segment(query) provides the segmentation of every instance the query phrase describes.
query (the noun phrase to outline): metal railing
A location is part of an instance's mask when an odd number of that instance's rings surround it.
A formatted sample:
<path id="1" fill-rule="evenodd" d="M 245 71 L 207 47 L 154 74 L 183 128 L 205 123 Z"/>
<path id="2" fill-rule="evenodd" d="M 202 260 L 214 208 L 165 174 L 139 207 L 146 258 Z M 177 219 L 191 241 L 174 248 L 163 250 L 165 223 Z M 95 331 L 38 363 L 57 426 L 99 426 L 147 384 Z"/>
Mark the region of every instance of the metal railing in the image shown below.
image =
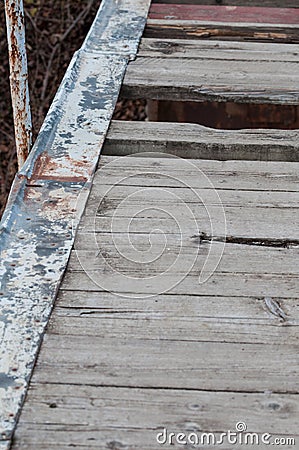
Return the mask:
<path id="1" fill-rule="evenodd" d="M 15 137 L 18 163 L 19 169 L 22 167 L 27 157 L 32 145 L 32 126 L 30 104 L 28 82 L 28 70 L 26 49 L 25 40 L 25 26 L 23 0 L 4 0 L 6 18 L 10 73 L 10 82 L 14 121 Z"/>

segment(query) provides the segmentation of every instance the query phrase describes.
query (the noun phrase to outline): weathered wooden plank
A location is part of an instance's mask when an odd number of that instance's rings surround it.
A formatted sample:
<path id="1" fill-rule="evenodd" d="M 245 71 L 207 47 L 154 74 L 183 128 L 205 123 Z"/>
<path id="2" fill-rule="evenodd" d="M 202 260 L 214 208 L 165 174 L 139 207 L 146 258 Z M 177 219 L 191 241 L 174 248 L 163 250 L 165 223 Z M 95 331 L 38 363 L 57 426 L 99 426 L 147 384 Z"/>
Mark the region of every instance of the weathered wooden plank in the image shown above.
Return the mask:
<path id="1" fill-rule="evenodd" d="M 92 450 L 106 450 L 110 447 L 118 449 L 125 448 L 131 450 L 159 450 L 162 445 L 155 443 L 157 433 L 161 432 L 162 428 L 151 433 L 148 429 L 138 429 L 132 430 L 132 428 L 124 429 L 104 429 L 100 431 L 95 430 L 89 431 L 84 431 L 84 429 L 80 432 L 74 430 L 74 427 L 67 429 L 67 434 L 55 427 L 53 431 L 50 423 L 49 429 L 45 430 L 43 434 L 44 438 L 42 441 L 36 437 L 28 436 L 28 429 L 24 432 L 25 436 L 18 436 L 15 446 L 12 447 L 13 450 L 20 449 L 22 445 L 32 446 L 33 443 L 35 449 L 42 450 L 48 449 L 69 450 L 70 447 L 69 442 L 77 449 L 86 450 L 86 442 L 92 442 Z M 271 443 L 275 444 L 275 439 L 281 440 L 284 449 L 289 450 L 294 450 L 294 443 L 298 440 L 297 435 L 276 435 L 271 435 Z M 188 436 L 191 435 L 190 441 L 194 444 L 194 434 L 191 432 L 193 424 L 192 422 L 187 430 L 188 424 L 184 427 Z M 219 443 L 223 440 L 220 433 L 215 433 L 215 438 Z M 223 444 L 222 450 L 231 450 L 231 446 Z M 175 445 L 175 439 L 170 439 L 168 435 L 169 444 Z M 34 428 L 33 433 L 38 437 L 38 433 Z M 257 450 L 259 449 L 253 445 L 251 447 Z M 253 443 L 257 439 L 253 436 Z M 177 428 L 179 433 L 182 428 Z M 207 436 L 204 441 L 207 442 Z"/>
<path id="2" fill-rule="evenodd" d="M 202 189 L 207 187 L 207 181 L 205 177 L 199 176 L 201 172 L 206 175 L 217 190 L 226 189 L 241 191 L 265 191 L 298 192 L 299 182 L 298 163 L 282 162 L 236 161 L 194 160 L 185 162 L 174 157 L 160 157 L 161 155 L 155 153 L 144 155 L 139 155 L 121 159 L 113 156 L 101 156 L 99 168 L 105 170 L 99 170 L 95 175 L 93 186 L 101 185 L 103 181 L 102 177 L 115 181 L 120 185 L 142 186 L 181 187 L 181 182 L 191 188 Z M 119 174 L 120 166 L 125 175 L 124 180 L 116 178 Z M 179 134 L 182 134 L 182 130 L 177 123 Z M 188 127 L 186 127 L 186 140 L 188 137 Z"/>
<path id="3" fill-rule="evenodd" d="M 297 242 L 298 236 L 297 223 L 295 217 L 298 212 L 294 211 L 291 216 L 288 211 L 285 213 L 281 210 L 270 209 L 262 210 L 257 209 L 256 211 L 244 208 L 235 208 L 226 212 L 227 230 L 226 236 L 231 243 L 252 245 L 285 247 L 292 246 Z M 87 211 L 81 223 L 81 228 L 84 233 L 96 233 L 93 239 L 85 234 L 77 238 L 76 245 L 82 245 L 81 249 L 89 250 L 93 250 L 96 243 L 101 244 L 101 234 L 111 229 L 113 219 L 113 233 L 123 233 L 127 226 L 130 222 L 131 216 L 127 213 L 120 217 L 114 218 L 111 214 L 107 217 L 99 216 L 94 216 Z M 143 216 L 135 218 L 132 222 L 129 234 L 137 233 L 148 233 L 144 242 L 148 242 L 150 233 L 155 234 L 155 230 L 161 229 L 166 238 L 173 233 L 181 233 L 175 220 L 167 219 L 157 212 L 156 214 L 143 214 Z M 208 233 L 212 231 L 207 219 L 207 213 L 203 208 L 200 214 L 195 217 L 195 222 L 192 217 L 180 220 L 180 226 L 184 228 L 189 227 L 190 233 L 182 232 L 182 241 L 188 242 L 191 247 L 196 245 L 192 241 L 192 236 L 202 233 Z M 254 212 L 259 212 L 256 218 Z M 240 216 L 244 216 L 242 221 Z"/>
<path id="4" fill-rule="evenodd" d="M 281 307 L 288 315 L 287 323 L 270 313 L 263 299 L 252 298 L 212 297 L 199 296 L 194 298 L 189 296 L 158 296 L 147 300 L 147 304 L 140 300 L 117 297 L 117 305 L 109 298 L 116 297 L 105 293 L 99 295 L 74 292 L 63 292 L 74 299 L 81 297 L 89 304 L 93 303 L 94 307 L 76 307 L 72 305 L 68 308 L 56 306 L 49 324 L 47 333 L 51 334 L 85 336 L 110 337 L 122 340 L 128 335 L 135 339 L 192 341 L 201 342 L 251 343 L 269 345 L 275 345 L 276 341 L 282 344 L 298 344 L 298 334 L 299 318 L 297 304 L 297 300 L 285 299 L 279 303 Z"/>
<path id="5" fill-rule="evenodd" d="M 207 390 L 220 391 L 258 392 L 271 391 L 279 393 L 298 393 L 298 346 L 290 344 L 286 345 L 277 344 L 272 346 L 256 344 L 211 342 L 197 342 L 176 340 L 141 340 L 126 336 L 121 340 L 108 336 L 102 337 L 74 336 L 48 334 L 43 344 L 32 380 L 36 383 L 57 383 L 57 374 L 65 384 L 121 386 L 134 387 L 146 387 Z"/>
<path id="6" fill-rule="evenodd" d="M 96 240 L 98 247 L 95 252 L 95 239 L 91 233 L 87 234 L 79 233 L 75 246 L 76 251 L 72 253 L 68 269 L 70 271 L 83 271 L 80 261 L 84 260 L 84 268 L 92 271 L 103 270 L 103 260 L 97 255 L 97 251 L 105 255 L 106 262 L 118 270 L 133 276 L 154 276 L 165 271 L 173 264 L 172 273 L 183 273 L 191 258 L 196 254 L 195 264 L 189 268 L 188 273 L 194 275 L 198 274 L 202 267 L 210 249 L 210 243 L 204 241 L 200 244 L 189 236 L 157 234 L 151 234 L 151 246 L 149 242 L 149 235 L 145 232 L 134 234 L 116 233 L 112 236 L 102 233 L 97 233 Z M 298 257 L 298 248 L 276 248 L 254 245 L 249 245 L 249 240 L 247 245 L 232 244 L 226 243 L 222 259 L 219 264 L 218 271 L 225 273 L 245 273 L 257 274 L 261 273 L 299 275 L 299 267 L 294 263 Z M 186 267 L 176 266 L 174 263 L 179 254 L 185 258 Z M 138 262 L 133 258 L 138 248 Z M 163 251 L 165 240 L 167 241 L 167 250 Z M 246 258 L 241 257 L 246 253 Z M 126 262 L 123 255 L 127 258 Z"/>
<path id="7" fill-rule="evenodd" d="M 271 61 L 251 61 L 245 62 L 241 60 L 224 60 L 185 58 L 183 67 L 180 58 L 162 58 L 139 57 L 129 64 L 122 89 L 122 96 L 128 98 L 148 98 L 162 100 L 218 101 L 232 101 L 242 103 L 267 103 L 295 105 L 299 103 L 299 92 L 298 88 L 299 78 L 298 63 Z"/>
<path id="8" fill-rule="evenodd" d="M 294 343 L 298 342 L 298 334 L 299 315 L 297 299 L 276 299 L 288 318 L 286 323 L 269 311 L 264 298 L 243 297 L 171 295 L 160 295 L 145 299 L 128 298 L 121 296 L 116 296 L 107 292 L 97 293 L 62 291 L 59 295 L 48 329 L 48 333 L 56 334 L 85 335 L 101 337 L 108 336 L 122 340 L 126 334 L 138 339 L 178 339 L 184 341 L 247 342 L 274 345 L 278 342 L 282 344 L 289 342 Z"/>
<path id="9" fill-rule="evenodd" d="M 87 37 L 82 46 L 73 57 L 32 150 L 22 169 L 15 178 L 7 206 L 0 225 L 0 287 L 1 309 L 0 333 L 0 440 L 4 446 L 9 445 L 24 398 L 36 357 L 55 298 L 74 240 L 73 234 L 83 211 L 101 150 L 118 96 L 122 80 L 128 61 L 135 56 L 145 23 L 150 1 L 138 0 L 121 0 L 115 2 L 103 1 Z"/>
<path id="10" fill-rule="evenodd" d="M 226 221 L 226 233 L 223 229 L 213 232 L 215 236 L 224 238 L 224 234 L 229 237 L 251 240 L 242 244 L 253 244 L 256 239 L 263 241 L 260 245 L 275 245 L 275 240 L 281 240 L 280 246 L 296 244 L 299 238 L 297 225 L 298 207 L 298 180 L 297 164 L 286 163 L 230 162 L 204 161 L 192 160 L 189 166 L 189 161 L 172 158 L 155 158 L 133 157 L 118 159 L 111 157 L 103 157 L 102 163 L 96 175 L 81 227 L 84 232 L 104 232 L 122 233 L 126 231 L 128 226 L 132 236 L 136 233 L 149 233 L 157 228 L 168 234 L 181 233 L 185 246 L 193 249 L 199 244 L 192 242 L 192 236 L 204 233 L 211 236 L 211 223 L 220 222 L 224 210 Z M 103 236 L 98 235 L 95 240 L 93 235 L 79 234 L 76 243 L 76 249 L 93 250 L 98 241 L 103 243 Z M 204 178 L 203 173 L 208 176 L 211 184 Z M 175 247 L 182 243 L 176 240 Z M 145 246 L 149 236 L 145 236 Z M 230 241 L 241 244 L 242 242 Z"/>
<path id="11" fill-rule="evenodd" d="M 105 215 L 107 210 L 113 209 L 113 202 L 116 204 L 127 197 L 126 205 L 128 208 L 136 203 L 142 205 L 148 202 L 149 205 L 157 203 L 180 206 L 178 204 L 180 200 L 191 205 L 199 206 L 199 199 L 202 198 L 202 203 L 209 205 L 218 206 L 222 204 L 226 207 L 240 207 L 244 206 L 253 208 L 257 207 L 264 208 L 299 208 L 299 192 L 274 192 L 244 190 L 241 193 L 236 190 L 222 189 L 217 189 L 218 196 L 215 195 L 213 186 L 196 189 L 191 190 L 191 186 L 180 186 L 179 179 L 176 187 L 176 196 L 169 196 L 170 188 L 159 189 L 154 181 L 151 189 L 142 189 L 142 183 L 139 190 L 137 185 L 130 185 L 130 180 L 124 179 L 122 184 L 111 187 L 107 182 L 107 178 L 104 176 L 101 184 L 97 183 L 92 190 L 89 201 L 88 206 L 91 210 L 99 215 Z M 110 205 L 100 205 L 100 202 L 106 198 Z M 101 171 L 98 176 L 101 177 Z M 97 210 L 96 206 L 100 207 Z"/>
<path id="12" fill-rule="evenodd" d="M 102 154 L 123 156 L 136 153 L 153 152 L 171 154 L 182 158 L 227 160 L 231 159 L 238 160 L 288 161 L 299 161 L 299 135 L 298 130 L 217 130 L 208 128 L 195 124 L 152 122 L 124 122 L 114 121 L 111 125 Z"/>
<path id="13" fill-rule="evenodd" d="M 48 385 L 37 385 L 33 384 L 28 395 L 28 401 L 19 425 L 13 449 L 26 447 L 42 449 L 47 448 L 63 448 L 70 445 L 85 449 L 87 443 L 96 449 L 120 448 L 153 450 L 160 447 L 156 440 L 157 433 L 165 427 L 170 431 L 187 433 L 215 432 L 218 439 L 220 431 L 234 430 L 237 422 L 242 419 L 248 426 L 248 432 L 272 433 L 271 441 L 277 435 L 297 437 L 298 396 L 268 393 L 254 394 L 167 390 L 159 389 L 147 389 L 105 388 L 89 386 Z M 77 427 L 69 426 L 70 418 Z M 227 450 L 231 447 L 223 443 L 223 448 Z M 225 417 L 222 411 L 225 404 Z"/>
<path id="14" fill-rule="evenodd" d="M 262 42 L 267 41 L 274 42 L 299 43 L 299 29 L 298 25 L 291 25 L 266 24 L 226 22 L 217 22 L 178 20 L 173 20 L 167 19 L 162 20 L 154 19 L 148 19 L 147 26 L 143 37 L 158 38 L 205 39 L 236 40 L 250 40 Z"/>
<path id="15" fill-rule="evenodd" d="M 140 202 L 141 205 L 146 202 L 158 202 L 171 204 L 177 204 L 180 198 L 187 203 L 198 205 L 200 196 L 203 204 L 217 206 L 222 204 L 227 207 L 244 206 L 252 207 L 283 208 L 299 208 L 298 202 L 299 192 L 282 192 L 274 191 L 270 193 L 265 191 L 260 191 L 242 190 L 242 194 L 235 190 L 230 190 L 225 188 L 216 190 L 220 196 L 215 196 L 213 185 L 191 190 L 191 186 L 180 186 L 180 179 L 177 180 L 176 192 L 178 199 L 169 195 L 171 191 L 166 188 L 159 190 L 155 182 L 153 182 L 152 188 L 144 189 L 136 189 L 137 185 L 130 185 L 130 180 L 124 178 L 122 183 L 111 187 L 107 182 L 105 175 L 102 179 L 102 183 L 97 183 L 92 190 L 88 204 L 91 209 L 100 215 L 105 213 L 105 205 L 97 210 L 93 209 L 93 203 L 98 201 L 98 205 L 104 198 L 116 202 L 128 197 L 128 206 Z M 100 171 L 98 175 L 100 179 L 102 173 Z M 113 209 L 110 204 L 108 209 Z"/>
<path id="16" fill-rule="evenodd" d="M 184 20 L 216 22 L 258 23 L 269 24 L 299 24 L 299 13 L 297 8 L 270 8 L 259 5 L 258 7 L 246 6 L 240 6 L 206 5 L 160 4 L 152 4 L 149 13 L 149 19 L 166 20 Z"/>
<path id="17" fill-rule="evenodd" d="M 181 222 L 177 210 L 173 217 L 178 220 L 154 220 L 149 217 L 135 224 L 128 212 L 127 219 L 117 220 L 111 215 L 110 219 L 95 225 L 93 218 L 89 226 L 89 233 L 79 233 L 75 243 L 75 247 L 79 261 L 74 256 L 71 260 L 65 286 L 66 289 L 77 289 L 81 282 L 88 290 L 107 289 L 121 293 L 121 286 L 127 292 L 138 294 L 163 292 L 173 288 L 173 292 L 188 293 L 189 287 L 195 295 L 200 293 L 200 287 L 196 288 L 197 278 L 203 270 L 212 247 L 218 256 L 217 269 L 213 276 L 213 282 L 209 285 L 201 288 L 209 295 L 220 295 L 224 292 L 217 291 L 217 283 L 222 280 L 231 295 L 239 295 L 243 288 L 250 295 L 261 296 L 257 289 L 262 289 L 265 296 L 284 295 L 279 286 L 279 295 L 275 290 L 284 273 L 289 282 L 291 276 L 295 287 L 298 283 L 297 256 L 298 240 L 292 242 L 285 236 L 286 241 L 263 237 L 259 240 L 256 236 L 262 235 L 267 236 L 285 232 L 288 222 L 278 223 L 277 218 L 273 227 L 261 227 L 260 217 L 256 218 L 254 213 L 250 220 L 244 222 L 239 219 L 238 227 L 231 225 L 231 216 L 228 216 L 228 231 L 237 231 L 244 236 L 245 227 L 246 238 L 238 238 L 231 236 L 215 238 L 216 242 L 204 237 L 199 238 L 201 230 L 210 230 L 210 222 L 207 218 L 205 209 L 202 219 L 197 219 L 200 225 L 200 233 L 193 221 L 186 218 Z M 229 286 L 228 276 L 236 277 L 233 286 Z M 250 279 L 254 295 L 250 291 L 250 286 L 243 284 Z M 96 283 L 88 282 L 82 270 Z M 181 291 L 177 291 L 175 286 L 182 281 Z M 244 212 L 240 209 L 238 216 L 244 218 Z M 287 249 L 282 247 L 292 245 L 296 247 Z M 269 214 L 266 214 L 265 225 L 269 219 Z M 293 290 L 290 283 L 286 290 Z M 161 208 L 157 203 L 151 207 Z M 221 247 L 226 238 L 225 248 Z M 129 224 L 128 232 L 124 232 Z M 273 221 L 277 216 L 277 209 Z M 174 204 L 172 210 L 176 209 Z"/>
<path id="18" fill-rule="evenodd" d="M 144 57 L 177 58 L 182 58 L 184 64 L 184 59 L 189 58 L 203 59 L 230 60 L 257 61 L 293 62 L 298 63 L 299 45 L 295 44 L 281 44 L 231 41 L 213 41 L 182 39 L 159 39 L 143 38 L 139 47 L 138 56 Z"/>
<path id="19" fill-rule="evenodd" d="M 215 272 L 210 280 L 201 285 L 199 283 L 199 275 L 186 277 L 179 285 L 175 284 L 182 279 L 175 274 L 164 274 L 163 279 L 163 284 L 171 287 L 177 285 L 171 289 L 171 294 L 205 295 L 220 296 L 224 293 L 228 296 L 244 296 L 284 298 L 298 298 L 298 284 L 299 280 L 297 276 L 291 275 L 256 274 L 236 273 L 237 274 Z M 84 272 L 68 272 L 66 275 L 62 284 L 62 290 L 74 291 L 99 292 L 103 292 L 102 284 L 109 285 L 111 291 L 119 294 L 140 297 L 155 295 L 159 292 L 164 292 L 158 284 L 154 286 L 146 279 L 141 281 L 136 288 L 136 280 L 128 279 L 127 282 L 120 286 L 119 278 L 111 268 L 109 273 L 107 267 L 101 271 L 90 272 L 88 275 Z M 297 260 L 292 263 L 297 263 Z"/>
<path id="20" fill-rule="evenodd" d="M 113 311 L 117 315 L 138 313 L 140 318 L 146 317 L 155 318 L 160 318 L 164 314 L 175 317 L 177 311 L 177 317 L 194 318 L 202 319 L 207 318 L 213 318 L 216 322 L 221 319 L 238 320 L 249 318 L 255 321 L 271 321 L 274 326 L 282 321 L 270 312 L 263 297 L 239 297 L 225 296 L 225 293 L 219 296 L 209 296 L 201 295 L 197 296 L 187 295 L 163 294 L 149 298 L 134 298 L 122 296 L 116 296 L 109 292 L 103 292 L 99 293 L 93 292 L 67 291 L 61 290 L 57 298 L 57 309 L 72 312 L 76 310 L 88 313 L 89 310 L 107 315 Z M 281 307 L 289 318 L 289 325 L 297 325 L 299 312 L 298 307 L 298 299 L 291 299 L 285 296 L 284 298 L 280 298 L 273 299 L 280 303 Z M 184 335 L 179 337 L 184 340 Z M 271 344 L 277 344 L 274 340 Z M 281 329 L 286 328 L 282 325 Z"/>
<path id="21" fill-rule="evenodd" d="M 118 163 L 115 167 L 108 162 L 119 161 L 105 156 L 100 170 L 96 175 L 92 191 L 81 227 L 86 231 L 110 231 L 113 217 L 113 231 L 122 232 L 131 221 L 136 232 L 149 232 L 156 228 L 161 229 L 168 233 L 177 233 L 183 230 L 186 237 L 190 238 L 201 231 L 210 234 L 211 226 L 204 204 L 210 205 L 214 214 L 220 213 L 222 209 L 219 198 L 224 206 L 227 224 L 227 235 L 252 239 L 298 239 L 297 219 L 298 185 L 297 164 L 279 163 L 192 161 L 192 165 L 185 167 L 186 162 L 170 158 L 139 158 L 131 157 L 121 160 L 122 175 L 120 178 Z M 173 212 L 183 229 L 178 231 L 177 224 L 165 213 L 173 203 Z M 220 196 L 215 198 L 212 186 L 208 186 L 198 169 L 207 175 Z M 132 208 L 139 213 L 132 221 Z M 111 189 L 105 184 L 110 182 L 115 185 Z M 175 193 L 175 199 L 170 196 L 171 188 Z M 188 205 L 188 212 L 184 209 Z M 84 249 L 93 248 L 89 246 Z"/>
<path id="22" fill-rule="evenodd" d="M 245 207 L 233 207 L 224 209 L 227 226 L 227 236 L 252 240 L 256 239 L 265 240 L 284 240 L 286 244 L 290 241 L 298 241 L 298 209 L 268 208 L 249 208 Z M 120 207 L 121 219 L 114 218 L 115 204 L 108 211 L 108 204 L 105 214 L 109 219 L 104 222 L 102 220 L 103 216 L 96 216 L 95 211 L 86 211 L 86 218 L 83 219 L 83 224 L 88 226 L 90 231 L 101 231 L 107 224 L 111 229 L 112 221 L 116 231 L 129 225 L 131 217 L 130 214 L 130 207 Z M 182 210 L 177 209 L 174 216 L 182 228 L 190 227 L 190 233 L 189 237 L 199 233 L 205 233 L 209 235 L 211 232 L 211 225 L 208 218 L 208 213 L 204 206 L 196 208 L 194 220 L 191 213 L 184 220 L 183 213 L 189 206 L 187 203 Z M 170 227 L 175 227 L 175 219 L 173 219 L 173 225 L 171 219 L 166 220 L 165 215 L 167 214 L 157 210 L 157 203 L 145 206 L 153 208 L 149 213 L 140 211 L 137 218 L 133 220 L 132 226 L 140 230 L 144 224 L 148 231 L 149 225 L 145 223 L 152 220 L 153 226 L 157 226 L 165 231 Z M 222 212 L 222 208 L 210 207 L 209 209 L 215 217 Z"/>
<path id="23" fill-rule="evenodd" d="M 201 5 L 217 5 L 238 6 L 257 6 L 257 7 L 261 6 L 261 0 L 153 0 L 153 4 L 168 4 Z M 282 5 L 281 0 L 262 0 L 262 5 L 265 7 L 281 7 Z M 284 8 L 298 8 L 299 6 L 297 0 L 284 0 L 283 5 Z"/>

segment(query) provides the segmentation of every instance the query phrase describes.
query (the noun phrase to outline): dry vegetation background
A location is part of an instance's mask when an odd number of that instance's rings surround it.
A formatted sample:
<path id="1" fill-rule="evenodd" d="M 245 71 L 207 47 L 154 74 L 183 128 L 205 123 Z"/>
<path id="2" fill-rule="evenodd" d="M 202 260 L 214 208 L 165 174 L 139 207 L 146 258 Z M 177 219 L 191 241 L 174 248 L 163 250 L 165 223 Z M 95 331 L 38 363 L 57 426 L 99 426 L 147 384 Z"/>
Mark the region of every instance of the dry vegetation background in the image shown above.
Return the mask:
<path id="1" fill-rule="evenodd" d="M 36 136 L 73 54 L 81 45 L 94 18 L 101 1 L 99 0 L 46 0 L 24 0 L 26 27 L 26 34 L 29 74 L 29 83 L 34 134 Z M 1 57 L 0 68 L 0 216 L 3 209 L 12 180 L 17 169 L 11 101 L 10 96 L 8 59 L 4 7 L 4 2 L 0 0 L 0 53 Z M 144 108 L 142 103 L 119 102 L 116 109 L 115 118 L 130 119 L 144 119 Z"/>

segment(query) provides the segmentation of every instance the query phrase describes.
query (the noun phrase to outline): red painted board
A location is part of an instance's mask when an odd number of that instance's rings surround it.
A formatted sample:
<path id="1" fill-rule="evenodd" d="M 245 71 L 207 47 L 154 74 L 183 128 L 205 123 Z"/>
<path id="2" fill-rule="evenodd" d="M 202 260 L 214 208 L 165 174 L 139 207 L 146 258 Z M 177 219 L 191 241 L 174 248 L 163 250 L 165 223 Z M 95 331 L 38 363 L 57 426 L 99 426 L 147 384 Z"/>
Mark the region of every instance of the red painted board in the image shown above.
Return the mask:
<path id="1" fill-rule="evenodd" d="M 149 15 L 149 19 L 170 20 L 185 20 L 215 22 L 259 23 L 280 24 L 299 24 L 299 8 L 278 8 L 231 6 L 188 5 L 170 4 L 152 4 Z"/>

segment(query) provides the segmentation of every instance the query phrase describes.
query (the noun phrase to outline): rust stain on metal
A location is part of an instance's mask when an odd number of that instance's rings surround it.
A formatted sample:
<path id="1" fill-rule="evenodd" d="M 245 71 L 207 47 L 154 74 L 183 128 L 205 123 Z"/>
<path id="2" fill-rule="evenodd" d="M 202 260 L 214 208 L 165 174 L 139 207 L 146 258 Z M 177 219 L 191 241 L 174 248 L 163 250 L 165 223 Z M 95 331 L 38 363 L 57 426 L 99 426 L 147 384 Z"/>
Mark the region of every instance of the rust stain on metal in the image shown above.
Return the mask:
<path id="1" fill-rule="evenodd" d="M 55 180 L 63 182 L 81 182 L 85 183 L 89 180 L 86 176 L 80 175 L 80 170 L 82 173 L 82 168 L 85 168 L 86 163 L 85 159 L 81 162 L 73 159 L 66 155 L 65 159 L 69 162 L 69 167 L 65 169 L 65 175 L 61 175 L 57 174 L 57 169 L 61 167 L 61 164 L 52 157 L 46 152 L 44 152 L 38 156 L 34 164 L 33 172 L 31 177 L 26 177 L 28 182 L 33 184 L 38 180 Z M 71 174 L 75 172 L 79 175 Z"/>
<path id="2" fill-rule="evenodd" d="M 10 75 L 10 82 L 14 121 L 16 145 L 19 169 L 23 166 L 31 147 L 32 141 L 32 129 L 28 82 L 28 76 L 27 59 L 25 43 L 25 26 L 23 4 L 23 0 L 5 0 L 5 7 L 7 27 L 8 47 L 9 53 Z"/>

